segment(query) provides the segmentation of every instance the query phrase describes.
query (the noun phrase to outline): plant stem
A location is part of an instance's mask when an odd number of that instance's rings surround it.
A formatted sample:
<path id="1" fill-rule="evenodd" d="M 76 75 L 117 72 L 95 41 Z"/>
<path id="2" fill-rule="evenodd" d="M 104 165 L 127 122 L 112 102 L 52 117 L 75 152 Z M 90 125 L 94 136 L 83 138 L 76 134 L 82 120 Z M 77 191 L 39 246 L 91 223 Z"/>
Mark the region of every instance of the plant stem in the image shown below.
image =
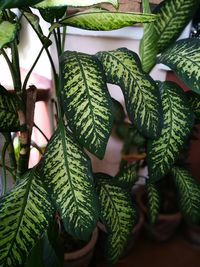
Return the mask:
<path id="1" fill-rule="evenodd" d="M 34 127 L 42 134 L 45 139 L 46 139 L 46 140 L 48 144 L 49 140 L 43 131 L 34 123 Z"/>
<path id="2" fill-rule="evenodd" d="M 14 41 L 11 45 L 12 62 L 12 63 L 14 70 L 14 88 L 16 92 L 21 92 L 21 76 L 20 72 L 19 57 L 18 49 L 16 40 L 14 40 Z"/>
<path id="3" fill-rule="evenodd" d="M 13 87 L 14 86 L 15 80 L 15 71 L 14 71 L 12 63 L 9 58 L 7 54 L 4 49 L 1 49 L 2 54 L 4 58 L 5 59 L 10 71 L 13 83 Z"/>
<path id="4" fill-rule="evenodd" d="M 2 179 L 3 183 L 2 194 L 4 195 L 6 193 L 7 185 L 6 168 L 5 165 L 5 157 L 7 148 L 9 144 L 10 143 L 6 140 L 3 146 L 2 151 L 2 156 L 1 154 L 2 158 Z"/>
<path id="5" fill-rule="evenodd" d="M 64 25 L 63 30 L 62 41 L 61 48 L 62 54 L 64 52 L 66 39 L 67 27 L 65 26 Z"/>

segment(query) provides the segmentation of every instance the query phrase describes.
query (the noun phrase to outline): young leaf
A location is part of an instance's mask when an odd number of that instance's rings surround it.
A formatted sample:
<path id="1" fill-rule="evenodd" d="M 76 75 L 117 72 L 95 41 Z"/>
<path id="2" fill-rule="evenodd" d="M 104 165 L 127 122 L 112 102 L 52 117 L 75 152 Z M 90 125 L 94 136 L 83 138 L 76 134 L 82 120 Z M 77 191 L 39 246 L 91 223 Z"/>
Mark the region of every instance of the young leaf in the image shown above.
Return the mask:
<path id="1" fill-rule="evenodd" d="M 150 183 L 152 182 L 147 181 L 147 187 L 146 185 L 147 190 L 147 194 L 148 200 L 147 204 L 148 208 L 147 207 L 148 217 L 151 224 L 155 224 L 157 218 L 159 213 L 160 207 L 160 197 L 158 189 L 155 183 Z"/>
<path id="2" fill-rule="evenodd" d="M 118 29 L 124 27 L 133 25 L 135 23 L 149 22 L 154 21 L 157 19 L 156 15 L 147 14 L 130 12 L 124 13 L 126 12 L 114 12 L 96 8 L 92 8 L 92 9 L 81 12 L 76 13 L 75 15 L 69 16 L 65 18 L 57 23 L 53 24 L 53 25 L 50 30 L 60 26 L 65 25 L 79 28 L 89 30 L 98 30 L 105 31 Z"/>
<path id="3" fill-rule="evenodd" d="M 100 215 L 102 220 L 106 227 L 108 234 L 108 238 L 106 244 L 106 248 L 105 250 L 108 261 L 113 264 L 117 261 L 123 251 L 130 233 L 137 219 L 137 213 L 132 204 L 131 197 L 127 192 L 127 191 L 116 185 L 110 180 L 102 174 L 102 179 L 97 178 L 97 191 L 99 196 L 100 208 Z"/>
<path id="4" fill-rule="evenodd" d="M 77 145 L 70 132 L 66 130 L 62 124 L 60 123 L 58 128 L 54 133 L 49 143 L 48 143 L 46 151 L 43 157 L 43 164 L 44 182 L 51 193 L 52 199 L 63 221 L 65 229 L 70 234 L 79 239 L 87 240 L 92 232 L 97 222 L 98 216 L 97 199 L 94 187 L 91 173 L 89 160 L 78 144 Z"/>
<path id="5" fill-rule="evenodd" d="M 30 252 L 45 231 L 48 225 L 48 223 L 52 215 L 53 211 L 48 195 L 41 182 L 36 169 L 33 169 L 26 173 L 20 183 L 10 191 L 7 195 L 3 196 L 0 200 L 0 267 L 14 267 L 23 266 Z"/>
<path id="6" fill-rule="evenodd" d="M 1 49 L 7 44 L 13 41 L 15 38 L 17 31 L 17 25 L 9 22 L 10 21 L 2 21 L 0 24 L 0 49 Z"/>
<path id="7" fill-rule="evenodd" d="M 147 149 L 147 157 L 149 176 L 151 182 L 157 181 L 166 175 L 170 170 L 172 166 L 175 162 L 187 138 L 190 133 L 193 126 L 193 114 L 190 108 L 185 94 L 181 88 L 176 84 L 172 82 L 164 82 L 161 89 L 163 90 L 162 94 L 162 98 L 164 117 L 164 122 L 162 130 L 160 137 L 154 140 L 148 140 Z"/>
<path id="8" fill-rule="evenodd" d="M 179 167 L 173 167 L 172 169 L 172 173 L 178 192 L 178 196 L 179 204 L 181 211 L 183 215 L 186 219 L 187 220 L 192 223 L 199 223 L 200 221 L 200 185 L 192 176 L 188 171 Z"/>
<path id="9" fill-rule="evenodd" d="M 161 105 L 160 94 L 155 82 L 153 80 L 149 75 L 143 72 L 139 58 L 137 54 L 125 48 L 119 48 L 119 49 L 111 51 L 97 53 L 97 56 L 102 63 L 107 77 L 107 82 L 119 85 L 123 92 L 125 100 L 126 107 L 129 118 L 138 128 L 143 134 L 151 138 L 158 137 L 161 131 L 162 123 L 162 109 Z"/>
<path id="10" fill-rule="evenodd" d="M 157 49 L 157 36 L 154 25 L 154 21 L 150 23 L 144 24 L 144 33 L 142 39 L 140 43 L 139 51 L 140 51 L 141 62 L 143 70 L 148 73 L 156 63 Z M 149 0 L 143 0 L 143 11 L 144 13 L 148 13 L 150 14 L 151 12 L 149 4 Z"/>
<path id="11" fill-rule="evenodd" d="M 188 88 L 194 91 L 199 94 L 200 94 L 200 39 L 190 38 L 178 41 L 172 46 L 168 49 L 159 57 L 158 61 L 165 64 L 171 68 L 181 80 L 185 83 Z"/>
<path id="12" fill-rule="evenodd" d="M 21 0 L 0 0 L 0 10 L 5 9 L 16 8 L 24 6 L 30 6 L 36 4 L 40 2 L 42 2 L 42 0 L 25 0 L 27 1 Z"/>
<path id="13" fill-rule="evenodd" d="M 118 6 L 118 0 L 83 0 L 85 1 L 81 0 L 43 0 L 43 1 L 35 6 L 35 7 L 39 8 L 43 8 L 43 9 L 47 8 L 58 7 L 64 7 L 68 6 L 77 7 L 85 7 L 94 5 L 102 3 L 109 3 L 113 5 L 113 6 L 117 8 Z"/>
<path id="14" fill-rule="evenodd" d="M 116 175 L 114 179 L 115 183 L 122 187 L 131 189 L 136 181 L 137 181 L 138 177 L 137 172 L 137 168 L 136 164 L 131 164 L 133 165 L 124 168 Z"/>
<path id="15" fill-rule="evenodd" d="M 19 130 L 20 125 L 17 111 L 19 104 L 19 100 L 17 96 L 8 92 L 4 87 L 0 85 L 0 131 L 2 132 L 15 131 Z"/>
<path id="16" fill-rule="evenodd" d="M 62 100 L 65 113 L 68 120 L 69 127 L 72 129 L 78 141 L 92 153 L 101 159 L 103 158 L 108 140 L 111 132 L 113 119 L 112 114 L 112 102 L 108 91 L 102 66 L 96 57 L 94 56 L 76 52 L 66 51 L 62 56 L 60 62 L 61 62 L 62 78 Z"/>
<path id="17" fill-rule="evenodd" d="M 165 48 L 175 41 L 181 33 L 184 28 L 193 17 L 194 14 L 198 8 L 199 4 L 200 4 L 199 0 L 169 0 L 165 1 L 162 1 L 154 11 L 154 14 L 158 15 L 158 19 L 155 22 L 155 27 L 157 35 L 158 45 L 158 52 L 162 52 Z"/>

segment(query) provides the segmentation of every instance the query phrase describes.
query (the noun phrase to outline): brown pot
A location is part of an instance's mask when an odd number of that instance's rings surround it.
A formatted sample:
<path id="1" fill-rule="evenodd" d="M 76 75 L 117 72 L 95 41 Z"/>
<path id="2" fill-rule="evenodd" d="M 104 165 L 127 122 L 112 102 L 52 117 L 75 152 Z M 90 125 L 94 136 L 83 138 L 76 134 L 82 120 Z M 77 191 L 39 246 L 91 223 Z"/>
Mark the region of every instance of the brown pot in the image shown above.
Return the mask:
<path id="1" fill-rule="evenodd" d="M 92 258 L 94 250 L 98 237 L 98 228 L 96 227 L 93 232 L 92 236 L 89 242 L 82 248 L 76 251 L 68 253 L 64 253 L 64 267 L 87 267 L 89 264 Z"/>
<path id="2" fill-rule="evenodd" d="M 183 229 L 184 233 L 184 235 L 187 241 L 192 245 L 197 246 L 195 247 L 200 247 L 200 225 L 197 225 L 185 224 Z"/>
<path id="3" fill-rule="evenodd" d="M 175 213 L 171 214 L 159 214 L 156 223 L 153 225 L 150 224 L 147 219 L 147 209 L 144 203 L 144 199 L 145 189 L 144 187 L 140 187 L 136 193 L 136 200 L 141 210 L 144 214 L 145 216 L 144 229 L 145 229 L 148 236 L 152 239 L 156 241 L 166 241 L 170 239 L 175 233 L 182 220 L 182 216 L 180 212 Z"/>

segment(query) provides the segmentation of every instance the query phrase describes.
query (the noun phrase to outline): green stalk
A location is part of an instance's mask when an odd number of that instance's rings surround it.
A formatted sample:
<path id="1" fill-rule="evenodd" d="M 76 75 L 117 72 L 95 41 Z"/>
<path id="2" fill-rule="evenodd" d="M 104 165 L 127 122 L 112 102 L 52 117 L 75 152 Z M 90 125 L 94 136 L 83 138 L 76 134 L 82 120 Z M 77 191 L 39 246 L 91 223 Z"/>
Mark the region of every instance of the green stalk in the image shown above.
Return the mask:
<path id="1" fill-rule="evenodd" d="M 63 30 L 62 41 L 61 48 L 62 54 L 64 52 L 66 39 L 67 27 L 65 26 L 64 25 Z"/>
<path id="2" fill-rule="evenodd" d="M 5 59 L 10 71 L 13 83 L 13 87 L 15 83 L 15 73 L 12 63 L 9 58 L 7 54 L 4 50 L 5 49 L 1 49 L 1 52 L 4 58 Z"/>
<path id="3" fill-rule="evenodd" d="M 16 39 L 11 45 L 12 62 L 12 63 L 14 70 L 14 88 L 16 92 L 21 92 L 21 77 L 19 61 L 19 56 L 17 44 Z"/>
<path id="4" fill-rule="evenodd" d="M 9 144 L 10 143 L 6 141 L 3 146 L 1 155 L 2 157 L 2 179 L 3 183 L 2 194 L 4 195 L 6 193 L 7 187 L 7 179 L 6 172 L 5 157 L 7 148 Z"/>
<path id="5" fill-rule="evenodd" d="M 34 127 L 41 133 L 47 142 L 48 144 L 49 140 L 42 130 L 34 123 Z"/>

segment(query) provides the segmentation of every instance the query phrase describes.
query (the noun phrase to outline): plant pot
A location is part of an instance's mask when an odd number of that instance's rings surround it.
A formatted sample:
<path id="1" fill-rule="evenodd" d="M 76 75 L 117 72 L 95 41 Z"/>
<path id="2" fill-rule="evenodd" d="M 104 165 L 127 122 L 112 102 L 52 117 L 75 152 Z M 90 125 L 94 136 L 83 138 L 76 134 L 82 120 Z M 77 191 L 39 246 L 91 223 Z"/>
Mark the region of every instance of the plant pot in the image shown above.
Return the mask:
<path id="1" fill-rule="evenodd" d="M 200 249 L 200 225 L 190 224 L 185 224 L 183 227 L 183 232 L 184 236 L 188 242 L 192 245 L 196 247 L 199 247 Z"/>
<path id="2" fill-rule="evenodd" d="M 182 216 L 180 212 L 169 214 L 159 214 L 156 223 L 153 225 L 150 224 L 147 219 L 147 209 L 144 203 L 145 188 L 144 187 L 140 187 L 136 193 L 136 200 L 141 210 L 144 214 L 145 219 L 144 226 L 145 231 L 148 237 L 156 241 L 166 241 L 173 237 L 173 236 L 177 230 L 179 225 L 180 225 L 182 218 Z"/>
<path id="3" fill-rule="evenodd" d="M 92 258 L 94 252 L 94 248 L 96 244 L 98 237 L 98 228 L 96 227 L 93 232 L 90 240 L 84 247 L 80 249 L 73 252 L 68 253 L 64 253 L 64 267 L 87 267 L 89 264 Z"/>

